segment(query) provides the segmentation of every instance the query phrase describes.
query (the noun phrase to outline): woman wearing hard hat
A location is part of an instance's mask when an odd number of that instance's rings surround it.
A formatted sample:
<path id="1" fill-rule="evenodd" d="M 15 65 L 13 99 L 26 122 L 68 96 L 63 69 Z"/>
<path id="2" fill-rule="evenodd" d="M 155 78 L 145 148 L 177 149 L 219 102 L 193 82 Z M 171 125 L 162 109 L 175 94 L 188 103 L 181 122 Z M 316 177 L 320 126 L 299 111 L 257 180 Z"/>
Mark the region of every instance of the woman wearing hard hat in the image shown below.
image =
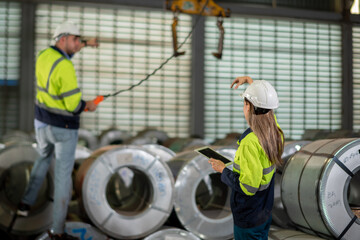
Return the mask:
<path id="1" fill-rule="evenodd" d="M 254 81 L 248 76 L 235 78 L 231 86 L 236 89 L 245 82 L 250 84 L 244 93 L 241 94 L 244 100 L 243 110 L 245 119 L 250 127 L 243 133 L 238 141 L 239 146 L 235 156 L 233 167 L 233 171 L 229 170 L 222 161 L 214 159 L 208 159 L 214 170 L 221 173 L 221 180 L 232 189 L 231 202 L 231 206 L 234 222 L 234 237 L 236 240 L 261 239 L 267 240 L 271 221 L 271 215 L 274 198 L 274 176 L 276 169 L 276 165 L 281 164 L 281 156 L 284 148 L 283 141 L 283 133 L 276 120 L 273 110 L 277 108 L 279 104 L 277 93 L 272 85 L 268 82 L 264 80 L 258 80 Z"/>

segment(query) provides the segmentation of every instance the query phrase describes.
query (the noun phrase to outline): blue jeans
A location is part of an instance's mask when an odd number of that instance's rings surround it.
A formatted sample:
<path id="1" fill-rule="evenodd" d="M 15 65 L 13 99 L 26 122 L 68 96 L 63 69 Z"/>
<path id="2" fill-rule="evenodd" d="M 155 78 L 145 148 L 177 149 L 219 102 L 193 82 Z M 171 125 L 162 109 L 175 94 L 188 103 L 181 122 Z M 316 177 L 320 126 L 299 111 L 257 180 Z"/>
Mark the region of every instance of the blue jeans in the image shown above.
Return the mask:
<path id="1" fill-rule="evenodd" d="M 64 229 L 68 206 L 71 197 L 72 181 L 72 172 L 75 159 L 75 154 L 78 138 L 78 130 L 61 128 L 49 125 L 45 125 L 47 126 L 35 129 L 38 146 L 38 151 L 40 156 L 35 162 L 32 169 L 29 183 L 25 192 L 22 202 L 31 206 L 35 203 L 38 193 L 47 174 L 49 167 L 54 155 L 55 155 L 54 186 L 53 222 L 52 224 L 52 228 L 55 234 L 64 232 Z"/>
<path id="2" fill-rule="evenodd" d="M 237 240 L 268 240 L 268 234 L 272 220 L 272 219 L 271 215 L 268 220 L 263 224 L 259 226 L 251 228 L 241 228 L 237 226 L 234 223 L 234 239 Z"/>

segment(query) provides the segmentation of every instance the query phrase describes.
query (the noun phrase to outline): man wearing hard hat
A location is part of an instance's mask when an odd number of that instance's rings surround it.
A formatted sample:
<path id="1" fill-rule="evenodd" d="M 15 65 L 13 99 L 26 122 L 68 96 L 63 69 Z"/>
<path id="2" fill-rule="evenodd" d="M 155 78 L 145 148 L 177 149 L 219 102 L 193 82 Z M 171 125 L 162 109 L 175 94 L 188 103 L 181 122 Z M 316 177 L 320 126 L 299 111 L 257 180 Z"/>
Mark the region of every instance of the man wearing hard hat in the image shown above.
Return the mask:
<path id="1" fill-rule="evenodd" d="M 86 101 L 82 100 L 82 94 L 78 86 L 76 74 L 73 64 L 70 59 L 77 52 L 86 46 L 98 47 L 98 44 L 95 38 L 88 41 L 81 41 L 79 29 L 73 22 L 67 21 L 58 26 L 55 30 L 53 37 L 56 42 L 55 46 L 52 46 L 40 52 L 37 58 L 35 71 L 36 75 L 37 92 L 35 106 L 35 118 L 34 123 L 36 136 L 40 157 L 35 162 L 31 172 L 31 177 L 23 198 L 18 208 L 17 215 L 26 217 L 31 214 L 30 208 L 35 202 L 40 188 L 46 175 L 54 154 L 55 158 L 54 196 L 52 229 L 48 232 L 51 239 L 79 239 L 66 234 L 64 231 L 65 222 L 72 185 L 72 180 L 71 176 L 74 164 L 75 152 L 78 139 L 79 117 L 84 110 L 95 111 L 97 105 L 92 101 Z"/>

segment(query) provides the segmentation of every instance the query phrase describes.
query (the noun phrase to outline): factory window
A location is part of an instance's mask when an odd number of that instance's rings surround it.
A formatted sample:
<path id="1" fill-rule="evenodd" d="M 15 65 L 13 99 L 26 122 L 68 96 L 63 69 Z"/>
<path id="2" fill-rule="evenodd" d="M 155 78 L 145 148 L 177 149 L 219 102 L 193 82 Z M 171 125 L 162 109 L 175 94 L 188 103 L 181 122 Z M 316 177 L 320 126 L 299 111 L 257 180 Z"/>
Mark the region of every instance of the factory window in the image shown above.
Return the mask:
<path id="1" fill-rule="evenodd" d="M 78 80 L 83 93 L 84 99 L 90 100 L 97 96 L 112 93 L 127 88 L 143 79 L 173 54 L 171 26 L 173 16 L 171 12 L 156 10 L 150 10 L 133 9 L 121 6 L 102 7 L 49 4 L 39 4 L 36 11 L 36 52 L 54 43 L 51 39 L 53 31 L 57 25 L 65 20 L 71 20 L 79 26 L 84 38 L 99 37 L 100 47 L 96 49 L 89 47 L 76 54 L 72 60 L 77 71 Z M 167 132 L 169 136 L 185 137 L 189 135 L 190 109 L 191 53 L 191 38 L 182 46 L 182 51 L 186 51 L 186 55 L 170 60 L 164 67 L 142 84 L 130 91 L 124 92 L 114 97 L 110 97 L 100 104 L 96 112 L 82 114 L 81 123 L 81 128 L 93 130 L 99 133 L 104 130 L 113 127 L 135 133 L 147 127 L 153 127 Z M 178 38 L 179 43 L 186 37 L 191 30 L 191 17 L 187 15 L 181 15 L 178 27 Z"/>
<path id="2" fill-rule="evenodd" d="M 0 136 L 6 132 L 6 130 L 17 129 L 18 125 L 17 117 L 19 101 L 18 90 L 17 85 L 18 85 L 20 69 L 20 43 L 21 15 L 21 7 L 19 3 L 5 2 L 0 2 Z"/>
<path id="3" fill-rule="evenodd" d="M 360 26 L 354 26 L 353 29 L 353 89 L 353 109 L 354 107 L 353 114 L 353 126 L 354 130 L 359 131 L 360 131 Z"/>
<path id="4" fill-rule="evenodd" d="M 236 76 L 248 75 L 255 79 L 262 79 L 270 81 L 278 91 L 280 106 L 275 112 L 287 139 L 300 139 L 306 129 L 324 129 L 328 130 L 341 129 L 341 29 L 339 24 L 311 22 L 304 22 L 293 20 L 260 19 L 233 16 L 229 19 L 224 19 L 225 34 L 223 55 L 222 60 L 218 60 L 211 55 L 217 47 L 219 34 L 214 19 L 208 18 L 206 22 L 205 36 L 205 135 L 207 139 L 223 138 L 229 132 L 243 132 L 247 127 L 243 114 L 243 100 L 238 96 L 247 86 L 243 86 L 238 90 L 230 90 L 230 85 Z"/>

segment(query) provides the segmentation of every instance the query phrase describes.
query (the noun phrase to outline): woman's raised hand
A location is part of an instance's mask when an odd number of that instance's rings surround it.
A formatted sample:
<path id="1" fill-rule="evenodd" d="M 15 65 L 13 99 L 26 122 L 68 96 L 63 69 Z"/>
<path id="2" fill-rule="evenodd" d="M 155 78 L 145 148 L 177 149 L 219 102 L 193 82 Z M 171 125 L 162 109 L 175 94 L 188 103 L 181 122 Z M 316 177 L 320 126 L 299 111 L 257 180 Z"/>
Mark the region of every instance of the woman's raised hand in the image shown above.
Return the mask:
<path id="1" fill-rule="evenodd" d="M 253 84 L 252 83 L 253 81 L 251 77 L 247 76 L 240 76 L 242 77 L 238 77 L 232 82 L 234 83 L 232 83 L 230 88 L 233 88 L 233 86 L 236 85 L 234 88 L 235 89 L 236 89 L 241 85 L 245 83 Z"/>

